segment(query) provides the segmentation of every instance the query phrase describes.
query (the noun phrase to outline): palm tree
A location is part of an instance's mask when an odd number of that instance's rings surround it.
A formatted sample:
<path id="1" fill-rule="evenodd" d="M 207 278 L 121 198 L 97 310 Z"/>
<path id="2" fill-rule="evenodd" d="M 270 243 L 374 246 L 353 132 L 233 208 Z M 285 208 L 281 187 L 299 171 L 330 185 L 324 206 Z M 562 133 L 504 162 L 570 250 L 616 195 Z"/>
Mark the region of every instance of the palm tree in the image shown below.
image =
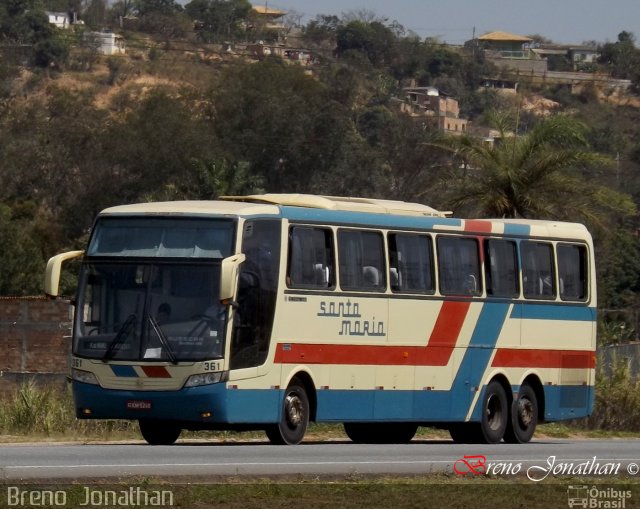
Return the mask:
<path id="1" fill-rule="evenodd" d="M 493 115 L 490 120 L 500 134 L 494 144 L 488 144 L 477 138 L 463 137 L 449 140 L 448 147 L 453 153 L 456 164 L 451 177 L 445 183 L 449 205 L 468 213 L 487 217 L 583 220 L 592 224 L 603 224 L 605 218 L 613 212 L 627 216 L 635 211 L 635 207 L 630 197 L 597 183 L 593 179 L 597 169 L 610 166 L 609 160 L 589 150 L 585 135 L 586 127 L 572 117 L 559 115 L 543 119 L 524 135 L 511 135 L 508 117 Z"/>

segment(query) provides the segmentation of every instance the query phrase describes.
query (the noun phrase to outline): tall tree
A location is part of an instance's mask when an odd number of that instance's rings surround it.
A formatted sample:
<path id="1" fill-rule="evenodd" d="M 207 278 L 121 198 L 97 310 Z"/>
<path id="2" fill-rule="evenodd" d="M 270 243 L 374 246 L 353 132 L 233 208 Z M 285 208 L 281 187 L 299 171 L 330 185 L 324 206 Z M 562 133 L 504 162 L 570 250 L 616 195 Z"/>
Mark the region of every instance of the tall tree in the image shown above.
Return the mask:
<path id="1" fill-rule="evenodd" d="M 609 164 L 606 160 L 589 150 L 585 136 L 585 126 L 569 116 L 559 115 L 541 121 L 524 135 L 513 135 L 507 118 L 494 116 L 493 122 L 500 135 L 494 144 L 487 144 L 481 139 L 466 137 L 457 138 L 450 143 L 459 164 L 454 164 L 453 175 L 447 183 L 452 207 L 462 207 L 468 212 L 491 217 L 583 220 L 593 224 L 603 224 L 608 213 L 631 214 L 636 208 L 628 196 L 599 185 L 587 176 L 586 169 Z"/>
<path id="2" fill-rule="evenodd" d="M 337 40 L 337 44 L 336 51 L 338 55 L 343 55 L 349 52 L 359 52 L 366 56 L 370 63 L 375 66 L 387 65 L 391 63 L 396 53 L 395 51 L 397 39 L 395 33 L 388 27 L 380 21 L 367 22 L 358 20 L 354 20 L 344 25 L 338 27 L 336 36 Z"/>
<path id="3" fill-rule="evenodd" d="M 240 37 L 244 31 L 245 22 L 250 14 L 252 7 L 248 0 L 193 0 L 185 5 L 185 12 L 196 22 L 196 30 L 200 39 L 207 43 L 210 42 L 221 41 Z"/>
<path id="4" fill-rule="evenodd" d="M 301 67 L 288 65 L 276 59 L 269 59 L 259 63 L 234 66 L 223 75 L 211 101 L 215 108 L 214 119 L 217 136 L 221 140 L 230 161 L 250 163 L 251 172 L 263 178 L 265 190 L 272 192 L 340 192 L 346 181 L 356 185 L 351 187 L 350 194 L 371 194 L 379 169 L 360 163 L 366 156 L 366 145 L 356 132 L 351 117 L 350 105 L 336 100 L 330 87 L 305 74 Z"/>
<path id="5" fill-rule="evenodd" d="M 632 80 L 636 89 L 640 84 L 640 51 L 635 44 L 636 41 L 633 33 L 627 31 L 623 31 L 618 34 L 618 40 L 614 43 L 606 43 L 600 49 L 600 53 L 599 62 L 608 66 L 613 76 L 617 78 Z"/>

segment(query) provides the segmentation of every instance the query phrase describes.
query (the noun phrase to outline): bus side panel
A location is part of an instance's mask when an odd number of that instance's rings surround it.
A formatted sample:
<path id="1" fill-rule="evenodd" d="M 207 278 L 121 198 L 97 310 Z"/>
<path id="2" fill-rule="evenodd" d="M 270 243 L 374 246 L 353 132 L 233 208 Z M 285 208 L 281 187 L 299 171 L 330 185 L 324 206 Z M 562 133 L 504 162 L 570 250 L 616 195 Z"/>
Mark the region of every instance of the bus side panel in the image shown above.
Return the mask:
<path id="1" fill-rule="evenodd" d="M 550 386 L 548 385 L 544 387 L 545 403 L 545 420 L 550 421 L 585 417 L 591 414 L 595 395 L 594 387 L 586 385 L 570 385 Z"/>
<path id="2" fill-rule="evenodd" d="M 318 401 L 317 418 L 318 421 L 371 421 L 373 417 L 375 394 L 374 390 L 334 390 L 324 389 L 317 392 Z"/>

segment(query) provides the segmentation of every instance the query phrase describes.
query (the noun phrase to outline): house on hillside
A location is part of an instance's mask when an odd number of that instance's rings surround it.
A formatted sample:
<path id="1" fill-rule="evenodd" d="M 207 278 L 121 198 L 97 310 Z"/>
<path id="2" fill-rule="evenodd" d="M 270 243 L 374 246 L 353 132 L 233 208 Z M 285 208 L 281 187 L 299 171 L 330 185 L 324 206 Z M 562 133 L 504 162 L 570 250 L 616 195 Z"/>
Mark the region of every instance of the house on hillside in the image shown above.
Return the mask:
<path id="1" fill-rule="evenodd" d="M 468 45 L 470 44 L 482 51 L 487 59 L 499 67 L 515 70 L 519 72 L 546 72 L 547 68 L 546 60 L 535 54 L 532 50 L 533 39 L 528 37 L 501 31 L 494 31 L 483 35 L 472 41 L 468 41 Z"/>
<path id="2" fill-rule="evenodd" d="M 501 58 L 520 59 L 529 59 L 531 55 L 531 46 L 533 42 L 531 38 L 502 31 L 494 31 L 480 36 L 478 39 L 479 47 L 487 53 L 493 53 Z"/>
<path id="3" fill-rule="evenodd" d="M 96 52 L 105 55 L 123 55 L 126 53 L 125 40 L 123 36 L 114 33 L 110 31 L 106 31 L 102 32 L 87 32 L 84 34 L 84 38 L 87 43 L 94 48 Z"/>
<path id="4" fill-rule="evenodd" d="M 46 14 L 48 17 L 48 22 L 56 27 L 61 29 L 65 29 L 70 28 L 71 22 L 69 14 L 64 12 L 53 12 L 47 11 Z"/>
<path id="5" fill-rule="evenodd" d="M 569 68 L 564 70 L 580 71 L 591 70 L 599 57 L 598 49 L 594 46 L 584 46 L 548 44 L 542 44 L 532 48 L 532 52 L 541 57 L 550 60 L 556 58 L 560 58 L 564 60 Z M 553 70 L 554 66 L 550 65 L 549 68 Z"/>
<path id="6" fill-rule="evenodd" d="M 401 111 L 410 115 L 418 120 L 422 120 L 424 124 L 429 124 L 446 133 L 459 135 L 467 131 L 468 120 L 459 117 L 460 111 L 458 101 L 434 87 L 423 87 L 411 86 L 403 89 L 405 95 L 404 100 L 397 99 Z"/>
<path id="7" fill-rule="evenodd" d="M 84 22 L 78 19 L 76 11 L 64 12 L 45 11 L 46 16 L 47 15 L 49 23 L 61 29 L 68 29 L 72 27 L 72 25 L 84 25 Z"/>
<path id="8" fill-rule="evenodd" d="M 267 38 L 266 36 L 270 34 L 270 39 L 274 39 L 279 41 L 285 39 L 287 28 L 283 21 L 283 17 L 287 15 L 287 11 L 271 8 L 266 5 L 262 6 L 253 6 L 250 15 L 250 23 L 247 28 L 252 31 L 260 38 Z"/>

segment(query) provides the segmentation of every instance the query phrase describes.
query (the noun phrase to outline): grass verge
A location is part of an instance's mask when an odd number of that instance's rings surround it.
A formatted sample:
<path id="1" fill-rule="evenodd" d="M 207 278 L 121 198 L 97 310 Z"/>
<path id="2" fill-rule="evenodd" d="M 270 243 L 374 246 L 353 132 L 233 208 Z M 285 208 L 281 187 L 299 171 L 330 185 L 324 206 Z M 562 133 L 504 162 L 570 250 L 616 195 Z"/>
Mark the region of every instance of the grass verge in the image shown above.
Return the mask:
<path id="1" fill-rule="evenodd" d="M 89 506 L 130 507 L 136 505 L 155 505 L 197 509 L 211 507 L 247 509 L 278 508 L 373 508 L 392 507 L 396 509 L 425 507 L 470 508 L 500 507 L 511 508 L 566 508 L 570 499 L 579 498 L 589 502 L 593 499 L 607 505 L 588 505 L 584 507 L 635 507 L 640 495 L 640 486 L 624 479 L 603 483 L 602 479 L 576 478 L 556 478 L 551 482 L 537 484 L 520 480 L 508 480 L 485 478 L 463 480 L 449 476 L 431 476 L 427 478 L 379 478 L 330 480 L 301 478 L 294 481 L 279 482 L 271 480 L 238 481 L 232 478 L 228 479 L 184 483 L 153 479 L 134 479 L 108 484 L 36 485 L 32 484 L 13 486 L 0 490 L 0 506 L 5 507 L 23 493 L 50 491 L 58 494 L 58 501 L 65 504 L 37 504 L 43 507 L 70 507 Z M 150 497 L 156 497 L 160 504 L 149 503 Z"/>

